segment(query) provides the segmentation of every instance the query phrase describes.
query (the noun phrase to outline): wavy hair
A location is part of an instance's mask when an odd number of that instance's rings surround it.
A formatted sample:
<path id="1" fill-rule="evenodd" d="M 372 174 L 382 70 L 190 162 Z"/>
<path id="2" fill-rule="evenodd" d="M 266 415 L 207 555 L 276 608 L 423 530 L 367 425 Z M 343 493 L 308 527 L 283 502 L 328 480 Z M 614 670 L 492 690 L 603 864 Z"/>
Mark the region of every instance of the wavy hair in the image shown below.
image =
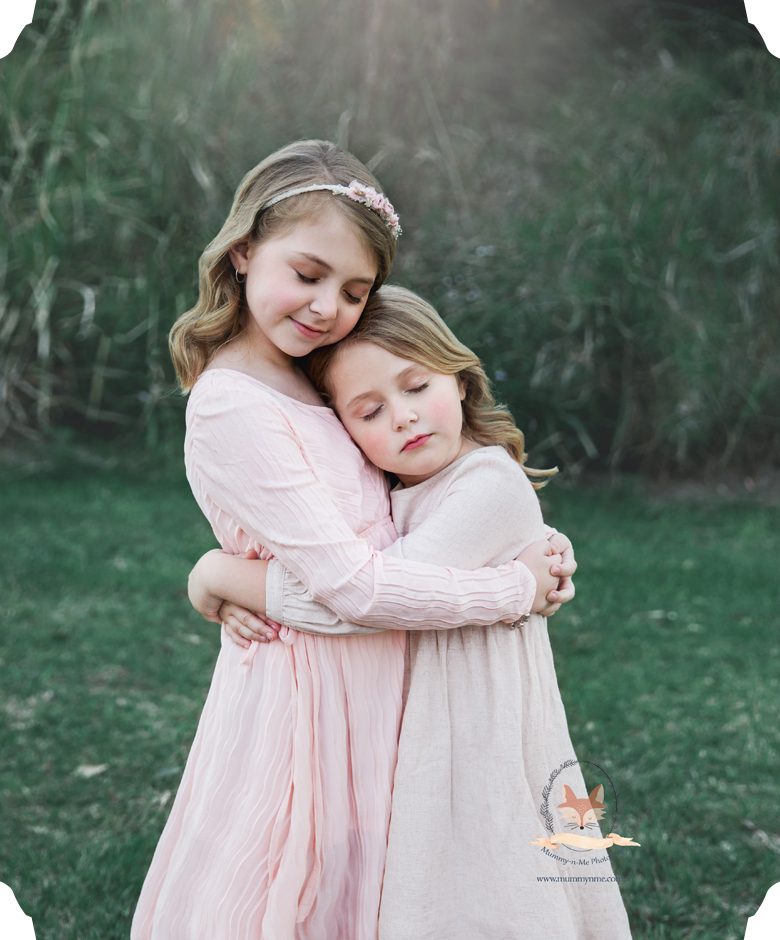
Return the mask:
<path id="1" fill-rule="evenodd" d="M 316 350 L 307 357 L 305 367 L 313 383 L 328 402 L 332 400 L 332 390 L 328 384 L 329 367 L 341 350 L 357 342 L 370 342 L 401 358 L 417 363 L 437 373 L 457 376 L 465 392 L 462 404 L 464 436 L 481 445 L 500 445 L 515 459 L 529 477 L 535 489 L 541 489 L 550 477 L 558 472 L 557 468 L 543 470 L 526 467 L 525 438 L 507 407 L 496 403 L 489 380 L 480 359 L 458 339 L 433 307 L 410 290 L 394 285 L 386 285 L 370 297 L 358 323 L 347 337 L 337 344 Z"/>
<path id="2" fill-rule="evenodd" d="M 284 231 L 328 205 L 335 207 L 356 226 L 365 243 L 377 258 L 378 272 L 371 291 L 377 290 L 389 274 L 395 251 L 395 239 L 380 216 L 363 205 L 346 198 L 336 198 L 328 191 L 301 194 L 264 209 L 269 200 L 286 190 L 314 183 L 348 184 L 355 179 L 381 191 L 380 185 L 370 172 L 356 157 L 325 140 L 302 140 L 290 144 L 270 155 L 246 174 L 237 188 L 229 214 L 218 234 L 206 247 L 199 260 L 199 296 L 196 305 L 177 318 L 169 334 L 169 349 L 181 388 L 185 392 L 189 391 L 218 348 L 241 333 L 244 328 L 244 300 L 242 288 L 235 278 L 228 250 L 242 242 L 256 243 L 264 238 Z"/>

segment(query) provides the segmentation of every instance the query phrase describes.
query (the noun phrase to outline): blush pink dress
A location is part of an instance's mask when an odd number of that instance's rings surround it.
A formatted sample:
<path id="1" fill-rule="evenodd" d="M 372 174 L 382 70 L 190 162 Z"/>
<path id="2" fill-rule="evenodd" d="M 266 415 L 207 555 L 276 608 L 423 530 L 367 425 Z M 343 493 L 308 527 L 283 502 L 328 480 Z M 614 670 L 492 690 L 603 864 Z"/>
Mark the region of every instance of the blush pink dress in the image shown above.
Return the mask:
<path id="1" fill-rule="evenodd" d="M 223 635 L 211 685 L 174 804 L 151 863 L 132 922 L 133 940 L 375 940 L 402 703 L 405 633 L 374 628 L 435 629 L 515 620 L 530 609 L 535 586 L 529 572 L 518 562 L 469 572 L 384 556 L 380 550 L 396 540 L 384 476 L 364 461 L 331 409 L 300 403 L 239 372 L 212 368 L 199 377 L 188 402 L 185 460 L 190 487 L 224 550 L 237 553 L 252 548 L 279 561 L 341 619 L 362 626 L 364 635 L 324 636 L 283 629 L 281 641 L 240 648 Z"/>

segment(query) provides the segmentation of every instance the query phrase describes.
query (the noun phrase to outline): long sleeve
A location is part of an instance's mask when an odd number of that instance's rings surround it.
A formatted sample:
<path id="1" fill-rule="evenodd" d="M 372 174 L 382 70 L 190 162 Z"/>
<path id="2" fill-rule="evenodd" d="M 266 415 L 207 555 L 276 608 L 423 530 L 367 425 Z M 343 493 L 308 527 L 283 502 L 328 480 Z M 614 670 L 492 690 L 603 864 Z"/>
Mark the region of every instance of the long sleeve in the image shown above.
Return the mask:
<path id="1" fill-rule="evenodd" d="M 541 515 L 535 493 L 504 455 L 485 448 L 461 462 L 441 492 L 441 497 L 417 522 L 414 529 L 384 550 L 384 556 L 472 569 L 487 565 L 492 559 L 517 553 L 528 540 L 520 533 L 533 531 L 531 526 L 536 523 L 539 537 L 551 530 L 546 526 L 540 529 Z M 279 621 L 306 632 L 331 633 L 349 633 L 356 625 L 342 622 L 331 610 L 315 601 L 306 587 L 279 563 L 272 561 L 268 571 L 267 586 L 269 598 L 272 592 Z M 530 577 L 527 611 L 531 609 L 536 584 Z"/>
<path id="2" fill-rule="evenodd" d="M 328 489 L 319 479 L 290 419 L 277 399 L 251 380 L 219 381 L 207 373 L 202 377 L 213 384 L 192 390 L 198 398 L 188 417 L 187 464 L 192 489 L 208 494 L 212 512 L 235 520 L 245 533 L 269 550 L 285 568 L 306 586 L 314 599 L 329 608 L 341 619 L 365 626 L 405 628 L 438 628 L 516 620 L 529 609 L 529 590 L 534 578 L 521 562 L 472 571 L 430 565 L 381 554 L 352 532 Z"/>

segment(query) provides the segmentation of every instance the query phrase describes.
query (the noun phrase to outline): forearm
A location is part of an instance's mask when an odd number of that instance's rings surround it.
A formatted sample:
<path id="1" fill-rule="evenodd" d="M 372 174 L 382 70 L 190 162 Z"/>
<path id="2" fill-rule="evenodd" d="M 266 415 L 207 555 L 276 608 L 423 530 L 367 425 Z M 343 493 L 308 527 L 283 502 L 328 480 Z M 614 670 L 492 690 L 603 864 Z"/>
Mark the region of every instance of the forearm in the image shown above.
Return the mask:
<path id="1" fill-rule="evenodd" d="M 475 464 L 461 466 L 459 480 L 449 490 L 440 504 L 415 523 L 413 531 L 381 551 L 385 560 L 416 561 L 474 571 L 513 556 L 519 543 L 531 538 L 541 539 L 543 533 L 549 537 L 555 530 L 542 524 L 536 495 L 514 465 L 484 453 Z M 272 617 L 297 628 L 317 632 L 349 632 L 349 621 L 372 624 L 379 622 L 370 610 L 355 612 L 346 619 L 332 603 L 317 601 L 316 593 L 283 568 L 278 560 L 269 564 L 266 586 L 269 612 Z M 396 629 L 443 629 L 464 625 L 464 620 L 453 616 L 442 623 L 434 611 L 436 596 L 430 585 L 419 594 L 410 580 L 397 587 L 403 613 L 386 616 L 384 622 Z M 537 583 L 526 569 L 516 588 L 523 608 L 514 615 L 518 619 L 531 610 Z M 410 622 L 403 601 L 411 608 L 421 595 L 429 606 L 424 621 Z M 485 624 L 480 618 L 484 613 L 471 608 L 468 622 Z M 490 624 L 503 619 L 494 606 L 488 613 Z M 493 591 L 486 599 L 488 607 L 497 601 L 500 595 Z M 462 591 L 469 576 L 460 574 L 458 586 Z M 476 583 L 473 601 L 478 599 L 479 591 Z M 489 527 L 485 527 L 485 519 L 491 520 Z"/>
<path id="2" fill-rule="evenodd" d="M 227 601 L 263 615 L 266 609 L 266 591 L 265 587 L 268 562 L 256 559 L 249 559 L 215 550 L 204 555 L 192 570 L 189 581 L 189 589 L 191 600 L 207 595 L 222 601 Z"/>

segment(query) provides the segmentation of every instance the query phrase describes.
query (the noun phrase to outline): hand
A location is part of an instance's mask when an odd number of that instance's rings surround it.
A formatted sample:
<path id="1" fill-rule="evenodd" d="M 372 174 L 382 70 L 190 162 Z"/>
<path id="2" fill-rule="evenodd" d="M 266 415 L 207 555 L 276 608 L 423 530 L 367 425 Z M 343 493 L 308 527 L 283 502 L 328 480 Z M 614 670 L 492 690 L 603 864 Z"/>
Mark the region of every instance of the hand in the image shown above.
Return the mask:
<path id="1" fill-rule="evenodd" d="M 575 594 L 575 588 L 572 578 L 577 569 L 577 565 L 571 540 L 564 534 L 559 532 L 551 535 L 548 540 L 550 556 L 561 555 L 562 559 L 560 564 L 551 565 L 551 574 L 560 578 L 556 588 L 548 594 L 549 607 L 540 612 L 543 616 L 552 616 L 561 606 L 574 598 Z"/>
<path id="2" fill-rule="evenodd" d="M 247 649 L 252 641 L 267 642 L 277 639 L 280 625 L 274 621 L 262 615 L 251 612 L 239 606 L 226 601 L 219 608 L 220 621 L 230 639 L 238 645 Z"/>
<path id="3" fill-rule="evenodd" d="M 562 562 L 562 556 L 558 554 L 550 554 L 550 544 L 546 538 L 528 545 L 518 557 L 530 570 L 536 581 L 537 589 L 532 608 L 532 613 L 542 613 L 551 606 L 547 596 L 559 586 L 559 576 L 551 573 L 551 569 L 557 568 Z"/>

